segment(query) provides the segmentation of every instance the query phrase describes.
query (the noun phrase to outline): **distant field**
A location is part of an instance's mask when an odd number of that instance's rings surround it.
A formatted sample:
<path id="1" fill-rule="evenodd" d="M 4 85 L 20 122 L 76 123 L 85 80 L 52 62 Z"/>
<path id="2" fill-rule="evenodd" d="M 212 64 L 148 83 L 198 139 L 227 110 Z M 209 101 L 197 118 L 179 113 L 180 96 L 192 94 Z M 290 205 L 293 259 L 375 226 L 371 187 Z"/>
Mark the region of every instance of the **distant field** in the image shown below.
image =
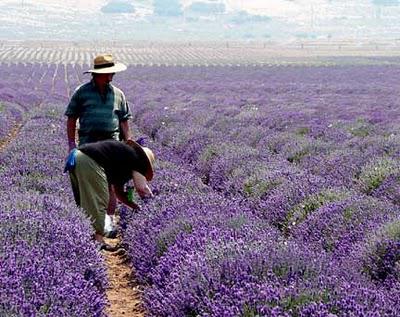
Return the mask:
<path id="1" fill-rule="evenodd" d="M 316 64 L 321 65 L 344 64 L 364 64 L 393 63 L 398 64 L 400 59 L 400 45 L 397 41 L 377 43 L 372 42 L 332 41 L 319 42 L 315 41 L 309 41 L 281 44 L 266 42 L 231 42 L 227 41 L 215 42 L 178 42 L 174 43 L 134 42 L 129 43 L 111 42 L 88 42 L 84 43 L 72 42 L 54 42 L 2 41 L 0 45 L 0 61 L 4 63 L 26 62 L 53 63 L 67 63 L 90 64 L 95 54 L 106 52 L 111 52 L 121 61 L 131 65 L 175 65 L 179 66 L 190 65 L 280 65 Z"/>

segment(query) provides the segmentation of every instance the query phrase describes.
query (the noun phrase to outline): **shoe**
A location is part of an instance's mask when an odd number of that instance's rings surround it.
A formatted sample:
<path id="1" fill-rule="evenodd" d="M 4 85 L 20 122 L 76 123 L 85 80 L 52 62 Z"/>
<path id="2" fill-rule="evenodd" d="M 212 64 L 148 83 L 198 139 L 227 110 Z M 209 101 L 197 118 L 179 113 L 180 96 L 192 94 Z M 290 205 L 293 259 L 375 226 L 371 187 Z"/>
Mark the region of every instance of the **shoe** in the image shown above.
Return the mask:
<path id="1" fill-rule="evenodd" d="M 116 238 L 118 234 L 118 230 L 117 229 L 113 229 L 113 230 L 107 232 L 103 235 L 107 238 L 114 239 Z"/>
<path id="2" fill-rule="evenodd" d="M 118 251 L 121 247 L 119 245 L 113 246 L 109 244 L 105 243 L 102 243 L 100 247 L 100 251 L 105 250 L 103 251 L 113 252 Z"/>

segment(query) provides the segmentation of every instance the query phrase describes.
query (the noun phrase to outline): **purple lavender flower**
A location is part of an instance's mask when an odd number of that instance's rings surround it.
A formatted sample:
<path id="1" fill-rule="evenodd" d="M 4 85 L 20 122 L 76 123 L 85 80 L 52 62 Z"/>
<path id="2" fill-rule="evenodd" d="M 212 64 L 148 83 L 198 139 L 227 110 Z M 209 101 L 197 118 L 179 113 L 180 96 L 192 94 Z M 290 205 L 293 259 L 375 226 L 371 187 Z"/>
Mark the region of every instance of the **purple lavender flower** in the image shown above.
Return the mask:
<path id="1" fill-rule="evenodd" d="M 397 229 L 399 194 L 398 162 L 399 158 L 399 75 L 391 65 L 379 65 L 380 59 L 368 59 L 369 65 L 342 65 L 355 61 L 330 58 L 331 66 L 291 67 L 132 67 L 116 79 L 131 101 L 135 128 L 149 140 L 158 157 L 156 177 L 151 185 L 157 194 L 153 200 L 140 201 L 142 209 L 136 213 L 120 208 L 123 241 L 139 281 L 146 285 L 144 297 L 149 314 L 160 316 L 396 316 L 400 310 Z M 106 281 L 102 262 L 90 241 L 91 227 L 81 211 L 71 204 L 72 194 L 62 168 L 66 149 L 62 113 L 72 90 L 85 80 L 81 72 L 90 65 L 32 64 L 4 64 L 0 65 L 4 79 L 0 84 L 0 139 L 6 137 L 12 121 L 24 123 L 18 142 L 12 142 L 0 156 L 0 189 L 5 195 L 0 198 L 3 247 L 1 256 L 0 281 L 11 287 L 1 288 L 1 315 L 100 316 L 104 314 Z M 27 79 L 35 88 L 25 87 Z M 74 244 L 78 239 L 83 244 L 79 248 Z"/>

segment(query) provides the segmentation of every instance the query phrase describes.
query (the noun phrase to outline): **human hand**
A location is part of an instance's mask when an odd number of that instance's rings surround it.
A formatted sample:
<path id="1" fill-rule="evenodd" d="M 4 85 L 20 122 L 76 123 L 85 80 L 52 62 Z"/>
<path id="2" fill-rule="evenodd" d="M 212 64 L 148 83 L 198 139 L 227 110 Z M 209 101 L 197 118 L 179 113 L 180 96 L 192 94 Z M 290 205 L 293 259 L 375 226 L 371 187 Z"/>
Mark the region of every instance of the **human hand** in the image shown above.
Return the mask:
<path id="1" fill-rule="evenodd" d="M 145 186 L 141 188 L 137 188 L 137 192 L 141 199 L 153 198 L 154 196 L 152 191 L 148 185 L 145 185 Z"/>
<path id="2" fill-rule="evenodd" d="M 132 212 L 136 212 L 140 210 L 141 209 L 139 205 L 137 203 L 133 202 L 132 201 L 130 207 L 132 208 Z"/>
<path id="3" fill-rule="evenodd" d="M 66 171 L 71 171 L 75 168 L 76 162 L 76 154 L 77 150 L 76 149 L 72 149 L 69 154 L 66 160 L 64 168 L 64 173 L 68 172 Z"/>
<path id="4" fill-rule="evenodd" d="M 144 198 L 152 198 L 153 196 L 152 190 L 150 188 L 147 183 L 146 179 L 143 175 L 138 172 L 134 171 L 133 174 L 133 180 L 134 186 L 138 195 L 143 199 Z"/>

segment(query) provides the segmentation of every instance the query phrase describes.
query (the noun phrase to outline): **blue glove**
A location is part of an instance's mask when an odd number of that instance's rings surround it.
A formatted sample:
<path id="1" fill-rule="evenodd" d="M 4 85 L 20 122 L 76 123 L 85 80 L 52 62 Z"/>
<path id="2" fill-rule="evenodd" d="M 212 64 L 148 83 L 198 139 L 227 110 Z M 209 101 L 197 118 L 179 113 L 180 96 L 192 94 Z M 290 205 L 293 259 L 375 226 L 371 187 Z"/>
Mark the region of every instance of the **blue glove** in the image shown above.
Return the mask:
<path id="1" fill-rule="evenodd" d="M 64 173 L 66 173 L 68 171 L 72 171 L 74 168 L 76 164 L 76 160 L 77 150 L 75 147 L 69 154 L 66 160 L 64 169 Z"/>

